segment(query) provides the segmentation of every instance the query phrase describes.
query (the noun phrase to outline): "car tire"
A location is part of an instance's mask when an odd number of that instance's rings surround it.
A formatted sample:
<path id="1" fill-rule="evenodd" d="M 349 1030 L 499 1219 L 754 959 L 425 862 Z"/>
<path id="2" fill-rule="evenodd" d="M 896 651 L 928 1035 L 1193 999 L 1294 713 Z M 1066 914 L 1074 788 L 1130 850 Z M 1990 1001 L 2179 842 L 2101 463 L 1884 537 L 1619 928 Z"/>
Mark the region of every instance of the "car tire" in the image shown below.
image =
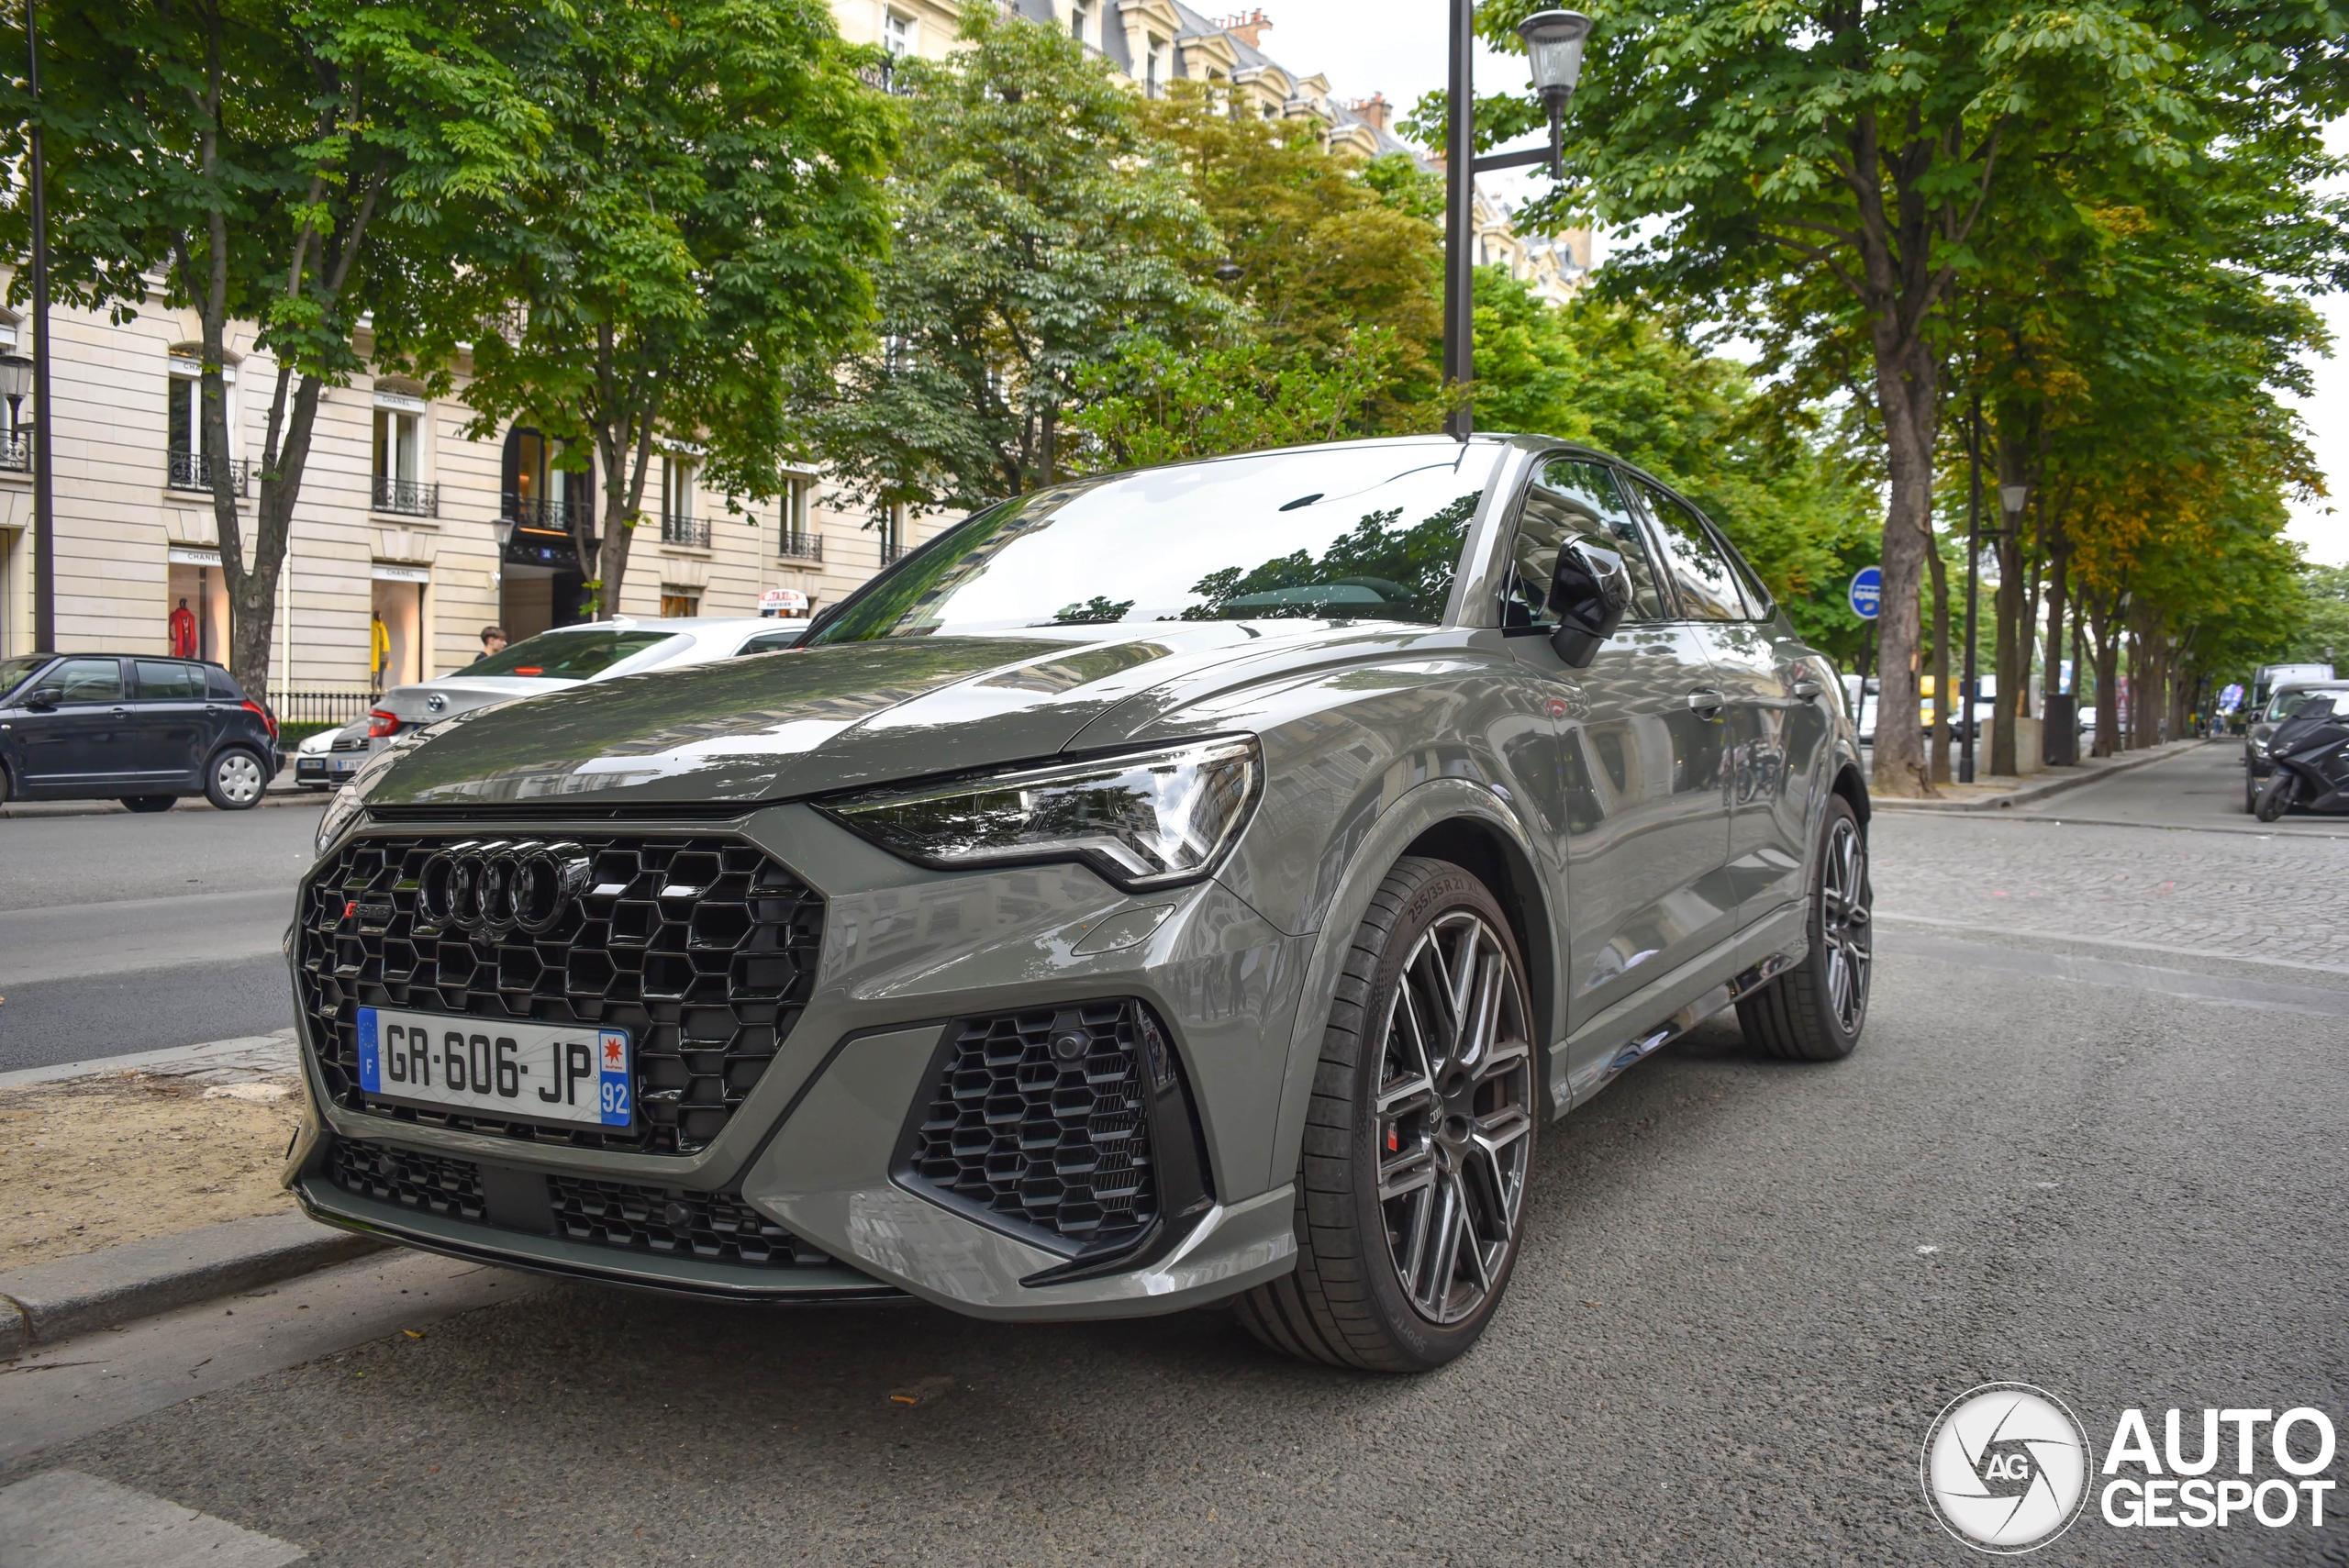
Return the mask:
<path id="1" fill-rule="evenodd" d="M 228 748 L 213 759 L 206 773 L 205 794 L 214 807 L 223 810 L 244 810 L 255 806 L 262 796 L 268 779 L 264 762 L 252 751 L 240 748 Z"/>
<path id="2" fill-rule="evenodd" d="M 1798 964 L 1739 1000 L 1737 1009 L 1742 1032 L 1752 1046 L 1767 1054 L 1786 1060 L 1834 1061 L 1850 1055 L 1865 1026 L 1872 969 L 1872 895 L 1865 834 L 1849 801 L 1831 795 L 1820 833 L 1807 921 L 1808 952 Z"/>
<path id="3" fill-rule="evenodd" d="M 1355 932 L 1329 1012 L 1304 1132 L 1294 1212 L 1298 1262 L 1293 1273 L 1243 1294 L 1236 1305 L 1240 1320 L 1264 1344 L 1300 1359 L 1354 1369 L 1409 1373 L 1442 1366 L 1472 1347 L 1498 1307 L 1519 1252 L 1541 1100 L 1525 970 L 1505 915 L 1484 884 L 1454 863 L 1416 857 L 1400 861 L 1379 887 Z M 1461 969 L 1476 974 L 1471 1002 L 1449 977 Z"/>
<path id="4" fill-rule="evenodd" d="M 2255 815 L 2257 808 L 2259 790 L 2259 782 L 2256 775 L 2251 773 L 2247 768 L 2246 774 L 2244 803 L 2244 810 L 2246 814 Z"/>
<path id="5" fill-rule="evenodd" d="M 146 814 L 168 811 L 176 805 L 176 797 L 172 795 L 138 795 L 121 797 L 120 802 L 129 812 Z"/>

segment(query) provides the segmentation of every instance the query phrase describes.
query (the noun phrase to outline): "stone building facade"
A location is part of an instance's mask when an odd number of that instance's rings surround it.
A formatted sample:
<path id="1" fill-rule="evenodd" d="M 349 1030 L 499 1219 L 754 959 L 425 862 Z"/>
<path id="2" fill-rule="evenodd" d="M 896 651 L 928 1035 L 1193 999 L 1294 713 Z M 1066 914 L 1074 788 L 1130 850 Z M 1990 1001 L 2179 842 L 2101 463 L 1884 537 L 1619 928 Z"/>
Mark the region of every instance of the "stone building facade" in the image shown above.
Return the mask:
<path id="1" fill-rule="evenodd" d="M 527 428 L 469 438 L 467 407 L 392 376 L 365 376 L 325 393 L 282 579 L 269 680 L 289 718 L 345 717 L 373 689 L 449 673 L 477 655 L 482 628 L 495 624 L 515 639 L 578 618 L 582 575 L 565 526 L 567 506 L 593 504 L 599 476 L 562 473 L 550 442 Z M 249 548 L 257 484 L 245 477 L 259 458 L 276 368 L 244 324 L 230 330 L 229 452 L 203 452 L 195 414 L 199 328 L 195 313 L 149 306 L 127 323 L 62 307 L 51 310 L 56 624 L 59 648 L 225 655 L 228 620 L 206 464 L 224 460 L 239 481 Z M 654 458 L 619 608 L 629 617 L 755 615 L 766 589 L 792 588 L 820 608 L 953 519 L 871 516 L 843 509 L 815 472 L 797 475 L 785 497 L 736 512 L 696 483 L 693 451 L 684 447 Z M 1155 94 L 1178 78 L 1219 84 L 1239 112 L 1311 123 L 1327 144 L 1370 154 L 1415 150 L 1391 134 L 1384 98 L 1341 102 L 1322 75 L 1295 73 L 1264 52 L 1264 13 L 1213 20 L 1172 0 L 1010 0 L 1010 10 L 1082 39 L 1138 92 Z M 32 506 L 28 450 L 0 409 L 0 654 L 32 651 Z M 832 0 L 845 38 L 935 58 L 954 47 L 956 10 L 941 0 Z M 1509 232 L 1505 212 L 1479 205 L 1479 260 L 1506 265 L 1561 298 L 1588 266 L 1587 245 L 1527 243 Z M 28 330 L 0 312 L 0 349 Z"/>

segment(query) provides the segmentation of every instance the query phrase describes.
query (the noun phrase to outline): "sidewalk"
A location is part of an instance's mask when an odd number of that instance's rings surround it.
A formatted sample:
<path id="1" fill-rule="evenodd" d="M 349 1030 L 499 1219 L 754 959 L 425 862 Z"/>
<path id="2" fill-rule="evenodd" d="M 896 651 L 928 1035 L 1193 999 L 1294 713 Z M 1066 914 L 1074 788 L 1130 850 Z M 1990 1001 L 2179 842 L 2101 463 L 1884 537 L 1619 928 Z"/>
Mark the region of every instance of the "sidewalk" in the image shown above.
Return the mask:
<path id="1" fill-rule="evenodd" d="M 2024 778 L 1987 780 L 1971 784 L 1943 784 L 1936 786 L 1939 798 L 1920 800 L 1876 795 L 1872 798 L 1872 807 L 1877 811 L 1976 812 L 2013 808 L 2110 778 L 2215 742 L 2195 737 L 2112 757 L 2084 759 L 2076 766 L 2052 769 Z"/>

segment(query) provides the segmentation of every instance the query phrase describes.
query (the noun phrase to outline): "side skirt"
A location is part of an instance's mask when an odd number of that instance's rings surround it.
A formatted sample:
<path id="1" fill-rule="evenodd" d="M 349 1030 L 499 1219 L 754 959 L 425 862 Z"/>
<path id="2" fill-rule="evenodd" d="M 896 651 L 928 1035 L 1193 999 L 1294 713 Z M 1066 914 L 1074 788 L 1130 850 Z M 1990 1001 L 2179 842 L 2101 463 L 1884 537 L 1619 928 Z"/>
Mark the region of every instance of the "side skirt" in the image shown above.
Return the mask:
<path id="1" fill-rule="evenodd" d="M 1808 953 L 1807 910 L 1799 901 L 1784 907 L 1677 968 L 1644 992 L 1619 1002 L 1549 1049 L 1548 1084 L 1553 1119 L 1591 1098 L 1625 1068 L 1687 1032 L 1800 962 Z M 1588 1062 L 1580 1082 L 1575 1082 L 1571 1064 L 1577 1060 Z"/>

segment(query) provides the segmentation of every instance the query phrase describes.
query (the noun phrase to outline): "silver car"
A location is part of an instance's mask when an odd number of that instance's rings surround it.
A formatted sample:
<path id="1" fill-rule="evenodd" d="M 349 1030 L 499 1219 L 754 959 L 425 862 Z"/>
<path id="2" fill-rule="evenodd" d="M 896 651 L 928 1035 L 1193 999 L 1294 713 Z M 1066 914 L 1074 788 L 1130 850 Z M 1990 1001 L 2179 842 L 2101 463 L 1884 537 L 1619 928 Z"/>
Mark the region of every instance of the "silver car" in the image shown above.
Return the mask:
<path id="1" fill-rule="evenodd" d="M 395 686 L 376 698 L 368 715 L 341 728 L 306 739 L 297 754 L 296 783 L 307 788 L 330 788 L 355 776 L 367 759 L 399 734 L 477 707 L 655 669 L 674 669 L 744 654 L 789 649 L 805 638 L 809 621 L 772 617 L 682 617 L 646 620 L 617 617 L 555 628 L 485 656 L 441 679 Z"/>
<path id="2" fill-rule="evenodd" d="M 284 1179 L 317 1218 L 419 1248 L 571 1276 L 747 1300 L 913 1296 L 986 1318 L 1050 1319 L 1162 1313 L 1233 1297 L 1248 1328 L 1284 1351 L 1353 1368 L 1425 1370 L 1466 1350 L 1497 1309 L 1520 1252 L 1537 1139 L 1643 1057 L 1728 1006 L 1760 1051 L 1810 1061 L 1843 1057 L 1863 1031 L 1871 972 L 1865 792 L 1835 675 L 1696 508 L 1638 470 L 1555 440 L 1375 440 L 1222 459 L 1047 487 L 975 514 L 826 613 L 801 651 L 592 684 L 469 715 L 395 740 L 329 806 L 290 943 L 310 1101 Z"/>

